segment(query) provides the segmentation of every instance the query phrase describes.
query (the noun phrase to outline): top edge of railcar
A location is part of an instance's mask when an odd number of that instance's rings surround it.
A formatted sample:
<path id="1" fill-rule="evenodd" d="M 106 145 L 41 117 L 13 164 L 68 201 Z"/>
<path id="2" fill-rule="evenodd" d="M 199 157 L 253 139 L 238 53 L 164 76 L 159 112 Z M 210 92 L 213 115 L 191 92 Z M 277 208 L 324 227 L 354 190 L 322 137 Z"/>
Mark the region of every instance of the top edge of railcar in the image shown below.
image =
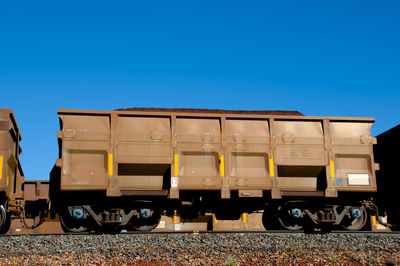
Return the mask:
<path id="1" fill-rule="evenodd" d="M 13 113 L 13 109 L 9 108 L 0 108 L 0 112 L 8 112 Z"/>
<path id="2" fill-rule="evenodd" d="M 297 111 L 284 111 L 276 110 L 254 111 L 230 110 L 206 109 L 172 108 L 127 108 L 129 109 L 103 110 L 90 110 L 68 109 L 58 109 L 58 114 L 60 115 L 64 114 L 83 115 L 109 115 L 113 113 L 117 113 L 120 115 L 169 116 L 173 115 L 179 117 L 210 117 L 210 118 L 223 116 L 231 118 L 245 118 L 249 119 L 253 118 L 258 119 L 274 118 L 280 120 L 290 119 L 291 120 L 318 120 L 351 121 L 370 122 L 374 122 L 376 118 L 368 117 L 355 117 L 307 116 Z"/>
<path id="3" fill-rule="evenodd" d="M 305 116 L 298 111 L 280 110 L 231 110 L 211 109 L 207 109 L 185 108 L 146 108 L 136 107 L 134 108 L 124 108 L 116 109 L 116 111 L 136 111 L 143 112 L 141 111 L 148 112 L 162 112 L 185 113 L 190 113 L 213 114 L 241 114 L 254 115 L 252 114 L 259 115 L 288 115 Z"/>

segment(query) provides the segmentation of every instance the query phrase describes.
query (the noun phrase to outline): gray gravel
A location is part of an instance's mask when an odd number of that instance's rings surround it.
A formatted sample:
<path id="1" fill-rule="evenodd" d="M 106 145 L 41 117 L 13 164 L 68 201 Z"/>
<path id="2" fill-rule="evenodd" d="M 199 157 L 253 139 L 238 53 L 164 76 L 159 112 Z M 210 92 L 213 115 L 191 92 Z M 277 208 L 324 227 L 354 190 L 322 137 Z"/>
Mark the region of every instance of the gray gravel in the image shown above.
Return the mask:
<path id="1" fill-rule="evenodd" d="M 39 264 L 43 265 L 66 264 L 128 264 L 151 265 L 186 264 L 190 265 L 221 264 L 230 265 L 255 264 L 259 265 L 272 264 L 379 264 L 400 264 L 400 234 L 340 234 L 314 235 L 283 233 L 231 233 L 229 234 L 151 234 L 89 235 L 66 235 L 6 236 L 0 237 L 0 264 Z"/>

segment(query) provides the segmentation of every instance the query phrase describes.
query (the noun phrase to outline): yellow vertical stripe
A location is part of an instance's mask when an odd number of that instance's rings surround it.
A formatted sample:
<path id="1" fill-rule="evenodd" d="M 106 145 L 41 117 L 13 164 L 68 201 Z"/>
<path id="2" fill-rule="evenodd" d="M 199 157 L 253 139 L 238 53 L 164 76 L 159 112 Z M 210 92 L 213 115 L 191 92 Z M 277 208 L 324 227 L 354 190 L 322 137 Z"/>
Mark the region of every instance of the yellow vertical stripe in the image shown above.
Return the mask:
<path id="1" fill-rule="evenodd" d="M 176 154 L 174 156 L 174 174 L 175 176 L 179 176 L 179 156 L 180 155 Z"/>
<path id="2" fill-rule="evenodd" d="M 376 216 L 371 216 L 372 221 L 372 225 L 375 226 L 376 226 Z"/>
<path id="3" fill-rule="evenodd" d="M 330 169 L 331 177 L 335 177 L 334 163 L 332 158 L 330 158 Z"/>
<path id="4" fill-rule="evenodd" d="M 174 210 L 174 217 L 173 215 L 174 224 L 177 224 L 177 210 Z"/>
<path id="5" fill-rule="evenodd" d="M 214 222 L 217 223 L 218 223 L 218 221 L 216 217 L 214 215 Z"/>
<path id="6" fill-rule="evenodd" d="M 225 169 L 224 164 L 224 155 L 221 155 L 220 158 L 220 173 L 221 177 L 224 177 L 225 176 L 224 169 Z"/>
<path id="7" fill-rule="evenodd" d="M 3 167 L 3 156 L 0 156 L 0 181 L 2 179 Z"/>
<path id="8" fill-rule="evenodd" d="M 108 174 L 109 176 L 113 176 L 113 155 L 114 154 L 110 153 L 108 155 Z"/>
<path id="9" fill-rule="evenodd" d="M 243 223 L 245 223 L 246 225 L 247 221 L 247 213 L 243 213 Z"/>
<path id="10" fill-rule="evenodd" d="M 275 176 L 274 173 L 274 166 L 273 155 L 271 155 L 269 161 L 270 176 L 273 176 L 271 177 Z"/>

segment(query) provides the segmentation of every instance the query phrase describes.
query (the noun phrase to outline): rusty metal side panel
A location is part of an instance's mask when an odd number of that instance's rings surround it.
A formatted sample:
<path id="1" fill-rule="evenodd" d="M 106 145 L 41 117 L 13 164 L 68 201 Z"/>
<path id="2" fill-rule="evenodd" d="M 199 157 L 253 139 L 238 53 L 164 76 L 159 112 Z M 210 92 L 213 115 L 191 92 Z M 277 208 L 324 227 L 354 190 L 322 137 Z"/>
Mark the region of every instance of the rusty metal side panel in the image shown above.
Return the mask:
<path id="1" fill-rule="evenodd" d="M 306 121 L 275 121 L 275 131 L 276 153 L 276 160 L 279 165 L 325 165 L 327 159 L 324 144 L 324 136 L 321 122 L 313 121 L 312 122 Z"/>
<path id="2" fill-rule="evenodd" d="M 275 135 L 274 137 L 276 149 L 276 163 L 278 166 L 278 181 L 280 190 L 317 190 L 317 177 L 319 173 L 327 164 L 327 151 L 325 147 L 324 133 L 323 128 L 322 121 L 275 121 Z M 310 168 L 314 166 L 322 166 L 319 168 Z M 297 166 L 303 166 L 302 168 Z"/>
<path id="3" fill-rule="evenodd" d="M 171 130 L 170 119 L 166 117 L 162 118 L 158 117 L 148 117 L 118 116 L 118 142 L 117 146 L 118 152 L 118 156 L 114 158 L 118 163 L 118 176 L 119 188 L 122 190 L 161 190 L 163 183 L 163 175 L 167 172 L 172 161 L 171 158 L 172 153 L 171 140 Z"/>
<path id="4" fill-rule="evenodd" d="M 375 170 L 378 166 L 374 164 L 373 149 L 373 144 L 376 143 L 376 139 L 371 136 L 371 129 L 372 123 L 340 122 L 330 122 L 330 132 L 332 143 L 332 157 L 334 169 L 334 175 L 336 186 L 338 191 L 377 191 Z"/>
<path id="5" fill-rule="evenodd" d="M 229 188 L 234 190 L 243 189 L 253 189 L 264 190 L 271 189 L 272 184 L 270 166 L 269 162 L 271 157 L 269 125 L 267 120 L 242 120 L 226 119 L 227 130 L 226 133 L 227 145 L 226 166 L 229 183 Z"/>
<path id="6" fill-rule="evenodd" d="M 108 155 L 110 152 L 110 118 L 106 115 L 60 115 L 63 127 L 57 136 L 62 139 L 61 184 L 61 190 L 99 190 L 106 189 L 109 183 L 107 169 L 108 171 Z"/>
<path id="7" fill-rule="evenodd" d="M 212 190 L 221 189 L 222 183 L 222 179 L 220 173 L 220 156 L 222 155 L 221 134 L 220 120 L 216 119 L 198 118 L 194 119 L 190 118 L 176 118 L 176 131 L 177 151 L 179 158 L 179 187 L 182 189 L 199 189 Z"/>

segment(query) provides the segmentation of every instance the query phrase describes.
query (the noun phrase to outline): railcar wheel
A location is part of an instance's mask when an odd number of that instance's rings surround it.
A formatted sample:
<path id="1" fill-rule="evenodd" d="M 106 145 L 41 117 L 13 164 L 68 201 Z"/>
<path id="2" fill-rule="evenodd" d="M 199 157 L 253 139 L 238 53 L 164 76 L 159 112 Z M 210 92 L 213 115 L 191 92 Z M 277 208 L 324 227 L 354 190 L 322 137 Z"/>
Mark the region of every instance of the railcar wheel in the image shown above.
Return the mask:
<path id="1" fill-rule="evenodd" d="M 8 231 L 11 225 L 11 219 L 10 215 L 6 212 L 4 206 L 2 205 L 0 205 L 0 234 L 6 234 Z"/>
<path id="2" fill-rule="evenodd" d="M 262 223 L 265 229 L 268 230 L 275 230 L 280 229 L 281 226 L 275 214 L 275 211 L 271 208 L 266 208 L 263 213 L 262 218 Z"/>
<path id="3" fill-rule="evenodd" d="M 285 206 L 280 205 L 277 209 L 276 212 L 276 216 L 278 221 L 283 228 L 294 231 L 296 230 L 300 230 L 303 228 L 302 223 L 302 218 L 294 218 L 290 213 L 290 209 L 289 209 Z"/>
<path id="4" fill-rule="evenodd" d="M 158 225 L 161 219 L 161 212 L 157 210 L 153 210 L 153 211 L 150 217 L 145 218 L 141 216 L 140 218 L 135 217 L 131 219 L 130 226 L 134 231 L 150 231 L 156 228 Z"/>
<path id="5" fill-rule="evenodd" d="M 364 228 L 368 219 L 368 216 L 366 208 L 358 208 L 363 210 L 360 212 L 359 213 L 359 218 L 347 219 L 342 223 L 342 227 L 347 230 L 352 231 L 358 231 Z M 353 212 L 355 209 L 352 210 L 352 211 Z"/>
<path id="6" fill-rule="evenodd" d="M 88 231 L 88 228 L 85 226 L 80 222 L 75 221 L 70 215 L 67 210 L 65 212 L 61 213 L 60 214 L 60 222 L 62 230 L 67 233 L 73 232 L 74 233 L 79 233 Z"/>

